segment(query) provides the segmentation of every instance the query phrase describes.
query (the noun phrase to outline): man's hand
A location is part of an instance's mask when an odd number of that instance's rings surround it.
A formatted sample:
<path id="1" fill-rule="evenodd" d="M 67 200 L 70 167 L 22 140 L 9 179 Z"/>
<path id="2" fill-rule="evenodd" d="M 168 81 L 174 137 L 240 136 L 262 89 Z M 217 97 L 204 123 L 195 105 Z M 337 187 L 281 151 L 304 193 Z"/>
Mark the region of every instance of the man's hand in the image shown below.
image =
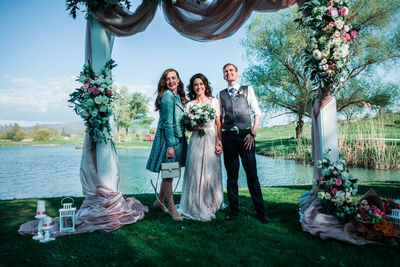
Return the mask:
<path id="1" fill-rule="evenodd" d="M 173 158 L 175 157 L 174 150 L 174 146 L 169 146 L 168 148 L 167 146 L 166 157 L 167 158 Z"/>
<path id="2" fill-rule="evenodd" d="M 245 137 L 244 141 L 244 145 L 243 145 L 246 150 L 251 150 L 254 146 L 255 139 L 254 138 L 251 134 L 249 134 Z"/>

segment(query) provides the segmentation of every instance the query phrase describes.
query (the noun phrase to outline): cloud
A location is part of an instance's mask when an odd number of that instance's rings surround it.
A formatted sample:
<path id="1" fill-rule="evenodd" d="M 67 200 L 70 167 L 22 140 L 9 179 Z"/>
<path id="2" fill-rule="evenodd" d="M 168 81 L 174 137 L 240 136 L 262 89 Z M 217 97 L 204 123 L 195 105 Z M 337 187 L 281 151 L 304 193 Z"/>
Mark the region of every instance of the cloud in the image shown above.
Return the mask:
<path id="1" fill-rule="evenodd" d="M 79 87 L 80 83 L 76 81 L 76 76 L 67 76 L 56 78 L 35 79 L 30 77 L 12 77 L 3 75 L 0 81 L 0 119 L 7 120 L 11 120 L 61 122 L 79 121 L 81 120 L 68 105 L 69 94 L 73 92 L 75 88 Z M 130 93 L 139 92 L 151 98 L 149 106 L 150 116 L 158 116 L 153 112 L 156 86 L 152 85 L 127 85 Z M 119 82 L 115 82 L 115 85 L 120 86 L 125 85 Z"/>
<path id="2" fill-rule="evenodd" d="M 62 120 L 71 121 L 73 114 L 68 106 L 67 102 L 69 95 L 79 84 L 72 75 L 68 77 L 41 79 L 35 79 L 28 77 L 9 77 L 0 84 L 0 115 L 2 119 L 27 120 Z"/>

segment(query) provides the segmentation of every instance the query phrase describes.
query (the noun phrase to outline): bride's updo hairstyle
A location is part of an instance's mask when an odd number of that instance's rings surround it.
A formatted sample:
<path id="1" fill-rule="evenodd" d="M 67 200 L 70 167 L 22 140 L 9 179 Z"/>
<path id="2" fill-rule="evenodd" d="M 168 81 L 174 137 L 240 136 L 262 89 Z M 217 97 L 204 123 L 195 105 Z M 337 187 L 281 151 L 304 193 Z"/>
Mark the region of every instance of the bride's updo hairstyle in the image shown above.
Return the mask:
<path id="1" fill-rule="evenodd" d="M 210 86 L 210 84 L 208 80 L 203 74 L 199 73 L 198 73 L 194 75 L 193 75 L 190 80 L 190 83 L 187 88 L 189 100 L 191 101 L 195 99 L 196 98 L 196 94 L 194 90 L 194 80 L 198 78 L 202 80 L 204 84 L 205 88 L 205 96 L 210 97 L 212 97 L 212 90 Z"/>
<path id="2" fill-rule="evenodd" d="M 160 79 L 158 84 L 156 101 L 155 102 L 155 111 L 159 110 L 160 106 L 161 98 L 165 90 L 168 89 L 166 83 L 166 78 L 169 72 L 175 72 L 179 81 L 177 91 L 177 93 L 180 97 L 182 103 L 184 106 L 187 102 L 186 96 L 185 95 L 184 86 L 180 78 L 178 72 L 174 69 L 170 68 L 166 70 L 165 70 Z"/>

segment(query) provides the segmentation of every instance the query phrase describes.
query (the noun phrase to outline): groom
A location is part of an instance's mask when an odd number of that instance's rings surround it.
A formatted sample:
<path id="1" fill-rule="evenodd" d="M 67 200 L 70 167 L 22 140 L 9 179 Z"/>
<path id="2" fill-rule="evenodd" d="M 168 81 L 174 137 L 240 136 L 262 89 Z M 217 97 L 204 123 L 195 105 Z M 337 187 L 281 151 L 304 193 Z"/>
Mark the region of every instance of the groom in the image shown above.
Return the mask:
<path id="1" fill-rule="evenodd" d="M 223 67 L 224 79 L 228 82 L 228 87 L 220 92 L 217 97 L 221 103 L 221 109 L 222 141 L 225 167 L 227 172 L 227 188 L 230 211 L 224 219 L 232 222 L 237 216 L 239 207 L 238 198 L 238 187 L 239 157 L 240 155 L 243 167 L 246 173 L 248 186 L 257 215 L 257 217 L 262 223 L 267 223 L 271 220 L 265 214 L 262 194 L 257 174 L 256 160 L 255 155 L 255 147 L 254 143 L 260 119 L 261 113 L 253 88 L 250 86 L 240 86 L 237 81 L 238 75 L 237 67 L 233 64 L 229 63 Z M 253 127 L 251 127 L 251 118 L 249 110 L 253 113 L 254 117 Z"/>

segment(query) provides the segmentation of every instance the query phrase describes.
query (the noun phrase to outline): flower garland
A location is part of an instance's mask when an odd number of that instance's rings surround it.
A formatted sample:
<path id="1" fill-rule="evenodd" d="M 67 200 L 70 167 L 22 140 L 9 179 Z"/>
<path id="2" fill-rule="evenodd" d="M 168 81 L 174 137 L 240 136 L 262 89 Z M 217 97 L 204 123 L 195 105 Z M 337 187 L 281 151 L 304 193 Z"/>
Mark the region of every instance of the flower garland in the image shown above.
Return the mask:
<path id="1" fill-rule="evenodd" d="M 345 168 L 345 161 L 341 159 L 336 162 L 332 162 L 329 158 L 330 149 L 325 154 L 324 158 L 317 163 L 317 167 L 322 169 L 323 178 L 318 183 L 318 197 L 322 199 L 322 212 L 335 215 L 343 222 L 348 221 L 355 210 L 355 206 L 352 199 L 352 196 L 356 195 L 358 191 L 357 179 Z"/>
<path id="2" fill-rule="evenodd" d="M 347 0 L 315 0 L 311 1 L 305 1 L 300 10 L 304 16 L 294 21 L 299 23 L 304 27 L 308 27 L 309 46 L 306 48 L 308 56 L 306 60 L 306 67 L 310 72 L 312 81 L 317 88 L 326 88 L 332 85 L 332 92 L 340 83 L 345 81 L 348 73 L 347 67 L 350 53 L 350 46 L 357 35 L 357 31 L 350 23 L 355 16 L 354 14 L 350 15 Z"/>
<path id="3" fill-rule="evenodd" d="M 74 109 L 75 113 L 79 115 L 84 121 L 84 125 L 88 128 L 88 132 L 94 143 L 98 143 L 110 141 L 113 147 L 116 148 L 111 133 L 111 127 L 109 122 L 109 118 L 113 113 L 111 105 L 114 99 L 113 92 L 111 88 L 112 82 L 110 71 L 115 65 L 112 59 L 105 64 L 105 66 L 98 75 L 94 72 L 89 61 L 83 65 L 83 70 L 77 80 L 82 83 L 81 87 L 77 88 L 74 92 L 70 94 L 70 98 L 68 101 Z"/>

